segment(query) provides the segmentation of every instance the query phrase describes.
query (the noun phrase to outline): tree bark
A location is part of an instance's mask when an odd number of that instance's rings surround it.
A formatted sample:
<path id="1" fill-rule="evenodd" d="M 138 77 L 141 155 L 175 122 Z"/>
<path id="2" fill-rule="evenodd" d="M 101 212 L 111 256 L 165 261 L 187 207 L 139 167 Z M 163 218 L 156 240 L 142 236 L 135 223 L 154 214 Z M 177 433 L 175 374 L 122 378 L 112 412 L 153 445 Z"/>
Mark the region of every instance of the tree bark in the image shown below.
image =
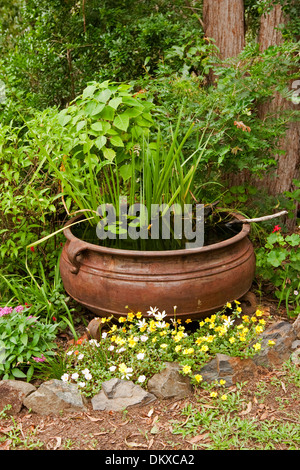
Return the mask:
<path id="1" fill-rule="evenodd" d="M 245 45 L 244 9 L 243 0 L 203 0 L 203 18 L 205 33 L 206 37 L 214 39 L 216 45 L 219 49 L 219 58 L 224 59 L 236 56 L 242 51 Z"/>
<path id="2" fill-rule="evenodd" d="M 290 191 L 294 189 L 292 179 L 300 179 L 300 155 L 299 150 L 300 134 L 299 123 L 295 122 L 289 122 L 285 135 L 281 140 L 280 147 L 285 153 L 276 156 L 277 164 L 276 172 L 264 179 L 263 183 L 269 194 L 275 196 L 281 194 L 285 191 Z M 286 23 L 286 18 L 282 11 L 281 5 L 277 4 L 273 8 L 268 14 L 264 14 L 261 18 L 259 37 L 259 46 L 261 51 L 265 50 L 269 47 L 283 42 L 283 38 L 281 33 L 278 29 L 278 25 Z M 279 93 L 275 93 L 273 99 L 259 107 L 259 116 L 263 121 L 269 112 L 274 115 L 279 114 L 280 111 L 287 111 L 299 109 L 299 106 L 283 98 Z M 290 229 L 295 221 L 287 221 Z M 292 90 L 292 82 L 288 85 Z"/>

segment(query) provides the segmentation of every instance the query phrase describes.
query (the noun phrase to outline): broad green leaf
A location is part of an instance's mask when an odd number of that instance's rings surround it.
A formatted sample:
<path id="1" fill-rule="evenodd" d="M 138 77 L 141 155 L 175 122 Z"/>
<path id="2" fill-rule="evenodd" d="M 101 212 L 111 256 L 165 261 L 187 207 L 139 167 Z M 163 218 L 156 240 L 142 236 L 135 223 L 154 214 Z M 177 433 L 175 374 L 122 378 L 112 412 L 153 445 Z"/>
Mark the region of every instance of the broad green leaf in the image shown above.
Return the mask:
<path id="1" fill-rule="evenodd" d="M 115 114 L 115 110 L 111 107 L 107 105 L 108 106 L 104 106 L 104 107 L 100 114 L 100 117 L 103 119 L 111 121 L 114 119 Z"/>
<path id="2" fill-rule="evenodd" d="M 28 342 L 28 335 L 25 333 L 21 335 L 20 339 L 24 346 L 26 346 Z"/>
<path id="3" fill-rule="evenodd" d="M 291 235 L 286 236 L 285 240 L 290 244 L 288 245 L 295 246 L 300 246 L 300 236 L 298 234 L 294 233 Z"/>
<path id="4" fill-rule="evenodd" d="M 124 144 L 120 136 L 118 135 L 114 135 L 116 136 L 112 136 L 110 139 L 111 144 L 117 147 L 124 147 Z"/>
<path id="5" fill-rule="evenodd" d="M 83 121 L 78 122 L 76 126 L 76 131 L 78 132 L 84 128 L 86 124 L 86 121 L 83 120 Z"/>
<path id="6" fill-rule="evenodd" d="M 95 99 L 100 102 L 105 103 L 108 101 L 111 96 L 112 93 L 110 89 L 106 89 L 95 95 Z"/>
<path id="7" fill-rule="evenodd" d="M 129 116 L 124 113 L 121 114 L 116 116 L 113 123 L 115 127 L 116 127 L 126 132 L 128 128 L 129 124 Z"/>
<path id="8" fill-rule="evenodd" d="M 119 172 L 124 181 L 126 181 L 130 178 L 132 173 L 132 169 L 130 164 L 124 164 L 119 168 Z"/>
<path id="9" fill-rule="evenodd" d="M 98 137 L 94 142 L 94 143 L 99 150 L 103 147 L 104 147 L 107 141 L 107 138 L 104 136 L 102 135 Z"/>
<path id="10" fill-rule="evenodd" d="M 96 130 L 94 131 L 99 131 L 99 132 L 103 130 L 102 122 L 98 121 L 100 122 L 96 122 L 92 124 L 91 125 L 91 129 Z"/>
<path id="11" fill-rule="evenodd" d="M 120 103 L 121 105 L 122 101 L 122 98 L 117 97 L 112 99 L 111 99 L 108 104 L 114 109 L 116 110 Z"/>
<path id="12" fill-rule="evenodd" d="M 267 260 L 272 266 L 277 267 L 281 265 L 282 263 L 286 258 L 286 252 L 282 250 L 276 250 L 274 249 L 268 254 L 267 259 Z"/>
<path id="13" fill-rule="evenodd" d="M 26 376 L 20 369 L 16 368 L 12 369 L 12 375 L 17 378 L 26 378 Z"/>
<path id="14" fill-rule="evenodd" d="M 102 103 L 98 104 L 97 104 L 93 110 L 92 109 L 91 116 L 95 116 L 101 113 L 103 110 L 105 106 L 105 104 Z"/>
<path id="15" fill-rule="evenodd" d="M 58 122 L 63 126 L 64 126 L 69 122 L 71 121 L 72 117 L 70 115 L 66 115 L 66 114 L 61 112 L 61 113 L 58 114 Z"/>
<path id="16" fill-rule="evenodd" d="M 105 158 L 110 161 L 113 161 L 116 155 L 116 152 L 112 149 L 104 147 L 102 150 Z"/>
<path id="17" fill-rule="evenodd" d="M 82 97 L 84 99 L 85 99 L 92 96 L 94 93 L 97 87 L 94 85 L 91 85 L 87 86 L 83 92 Z"/>

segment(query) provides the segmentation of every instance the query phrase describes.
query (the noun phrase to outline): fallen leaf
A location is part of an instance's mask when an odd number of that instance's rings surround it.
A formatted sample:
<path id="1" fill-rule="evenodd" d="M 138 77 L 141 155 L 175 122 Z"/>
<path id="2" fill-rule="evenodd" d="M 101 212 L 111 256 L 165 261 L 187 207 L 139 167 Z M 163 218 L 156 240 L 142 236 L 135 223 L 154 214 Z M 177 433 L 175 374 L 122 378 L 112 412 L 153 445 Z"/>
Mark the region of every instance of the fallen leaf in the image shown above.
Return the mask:
<path id="1" fill-rule="evenodd" d="M 149 417 L 151 417 L 154 411 L 154 410 L 153 406 L 149 411 L 147 415 Z"/>
<path id="2" fill-rule="evenodd" d="M 148 444 L 148 448 L 149 450 L 152 446 L 154 441 L 154 438 L 151 438 Z"/>
<path id="3" fill-rule="evenodd" d="M 267 411 L 265 412 L 260 416 L 260 420 L 263 420 L 267 418 L 269 414 Z"/>
<path id="4" fill-rule="evenodd" d="M 148 445 L 132 441 L 127 441 L 127 438 L 132 437 L 136 435 L 140 436 L 140 434 L 135 433 L 130 435 L 125 438 L 125 443 L 128 447 L 132 448 L 130 447 L 141 447 L 148 448 Z"/>
<path id="5" fill-rule="evenodd" d="M 240 415 L 244 415 L 250 413 L 250 412 L 252 408 L 252 402 L 250 401 L 247 405 L 247 406 L 246 410 L 243 411 L 238 414 Z"/>
<path id="6" fill-rule="evenodd" d="M 197 435 L 192 438 L 191 439 L 186 442 L 188 442 L 192 444 L 194 444 L 209 437 L 209 433 L 205 433 L 203 434 Z"/>
<path id="7" fill-rule="evenodd" d="M 51 437 L 51 439 L 56 439 L 56 444 L 53 448 L 52 450 L 56 450 L 57 449 L 61 446 L 62 438 L 58 436 L 54 436 L 56 437 Z"/>
<path id="8" fill-rule="evenodd" d="M 105 419 L 103 418 L 96 418 L 91 416 L 86 413 L 84 414 L 93 422 L 102 421 Z"/>
<path id="9" fill-rule="evenodd" d="M 283 390 L 284 390 L 285 393 L 287 393 L 285 385 L 281 380 L 281 385 Z"/>
<path id="10" fill-rule="evenodd" d="M 151 428 L 150 433 L 152 434 L 156 434 L 160 431 L 159 430 L 158 426 L 155 425 Z"/>

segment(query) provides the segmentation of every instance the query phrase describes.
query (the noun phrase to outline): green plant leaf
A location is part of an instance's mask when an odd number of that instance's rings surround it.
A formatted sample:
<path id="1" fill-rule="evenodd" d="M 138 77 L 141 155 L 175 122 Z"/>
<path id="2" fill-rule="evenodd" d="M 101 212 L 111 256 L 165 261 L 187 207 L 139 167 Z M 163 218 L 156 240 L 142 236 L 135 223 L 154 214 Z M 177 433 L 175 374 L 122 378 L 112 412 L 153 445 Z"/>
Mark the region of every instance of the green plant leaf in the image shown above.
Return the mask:
<path id="1" fill-rule="evenodd" d="M 99 136 L 94 142 L 94 143 L 99 150 L 103 148 L 101 147 L 104 147 L 107 141 L 107 138 L 103 135 Z"/>
<path id="2" fill-rule="evenodd" d="M 91 97 L 94 93 L 97 87 L 94 85 L 90 85 L 86 87 L 83 92 L 82 97 L 84 99 Z"/>
<path id="3" fill-rule="evenodd" d="M 286 250 L 276 250 L 274 249 L 268 254 L 267 259 L 267 260 L 272 266 L 277 267 L 281 265 L 282 263 L 286 258 L 287 254 L 285 251 Z"/>
<path id="4" fill-rule="evenodd" d="M 102 150 L 103 152 L 104 157 L 108 160 L 111 161 L 113 161 L 116 155 L 116 152 L 112 149 L 104 147 Z"/>
<path id="5" fill-rule="evenodd" d="M 126 132 L 128 128 L 129 124 L 129 117 L 124 112 L 123 114 L 117 115 L 115 118 L 113 123 L 115 127 L 116 127 Z"/>
<path id="6" fill-rule="evenodd" d="M 26 375 L 18 368 L 13 368 L 11 372 L 14 377 L 19 378 L 26 378 Z"/>

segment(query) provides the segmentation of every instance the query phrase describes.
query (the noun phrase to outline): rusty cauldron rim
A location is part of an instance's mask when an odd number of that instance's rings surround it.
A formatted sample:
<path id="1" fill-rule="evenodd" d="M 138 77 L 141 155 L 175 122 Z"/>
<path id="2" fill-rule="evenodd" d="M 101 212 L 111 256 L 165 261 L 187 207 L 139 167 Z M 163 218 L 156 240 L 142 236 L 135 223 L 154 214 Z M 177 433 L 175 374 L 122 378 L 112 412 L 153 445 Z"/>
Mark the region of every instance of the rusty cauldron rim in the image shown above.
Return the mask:
<path id="1" fill-rule="evenodd" d="M 132 257 L 149 258 L 173 257 L 180 256 L 186 256 L 201 252 L 209 252 L 221 249 L 236 243 L 248 236 L 250 232 L 250 224 L 246 223 L 242 223 L 242 229 L 238 234 L 234 235 L 228 239 L 210 245 L 206 245 L 202 247 L 173 250 L 150 251 L 138 250 L 131 250 L 107 247 L 90 243 L 76 237 L 72 232 L 69 226 L 75 223 L 84 217 L 83 215 L 79 215 L 72 218 L 65 224 L 63 232 L 66 238 L 71 242 L 81 242 L 80 250 L 89 250 L 105 254 L 114 254 L 120 256 Z M 229 213 L 238 220 L 242 220 L 244 217 L 234 212 Z"/>

